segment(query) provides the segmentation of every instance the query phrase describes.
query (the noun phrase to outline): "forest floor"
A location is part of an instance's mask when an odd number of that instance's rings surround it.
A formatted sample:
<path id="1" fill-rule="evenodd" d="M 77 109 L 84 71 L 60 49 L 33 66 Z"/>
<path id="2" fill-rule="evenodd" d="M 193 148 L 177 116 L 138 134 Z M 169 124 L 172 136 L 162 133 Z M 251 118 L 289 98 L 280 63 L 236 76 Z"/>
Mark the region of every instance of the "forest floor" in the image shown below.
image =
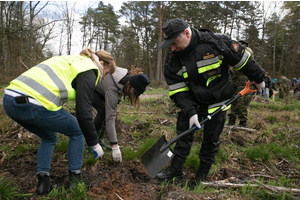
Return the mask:
<path id="1" fill-rule="evenodd" d="M 86 184 L 88 188 L 88 196 L 98 199 L 105 200 L 120 200 L 118 199 L 133 200 L 166 199 L 172 200 L 191 199 L 225 199 L 226 195 L 221 189 L 220 194 L 215 194 L 214 196 L 189 192 L 182 189 L 187 182 L 191 187 L 195 174 L 195 170 L 188 167 L 184 168 L 184 178 L 180 180 L 176 180 L 173 184 L 168 184 L 167 187 L 162 187 L 161 183 L 145 174 L 144 169 L 139 160 L 129 161 L 126 160 L 121 163 L 117 164 L 111 161 L 105 163 L 98 161 L 94 166 L 84 166 L 82 173 L 82 179 Z M 283 158 L 277 160 L 278 166 L 277 171 L 270 170 L 266 165 L 255 162 L 246 162 L 240 163 L 236 159 L 234 167 L 223 167 L 208 176 L 208 182 L 222 181 L 224 183 L 246 183 L 254 177 L 252 176 L 275 178 L 282 175 L 296 180 L 300 186 L 300 174 L 295 174 L 295 166 Z M 22 152 L 12 161 L 7 162 L 3 150 L 2 155 L 0 169 L 0 177 L 4 176 L 6 180 L 10 180 L 15 182 L 21 193 L 34 193 L 37 185 L 36 170 L 36 151 L 31 152 L 29 155 L 27 151 Z M 20 143 L 25 143 L 29 142 L 35 146 L 39 144 L 39 139 L 28 132 L 18 125 L 11 128 L 1 140 L 0 145 L 8 145 L 13 149 Z M 55 152 L 53 156 L 51 174 L 51 185 L 66 186 L 68 182 L 68 173 L 67 168 L 68 162 L 63 153 Z M 233 134 L 231 140 L 237 140 L 237 135 Z M 29 199 L 35 199 L 39 196 L 35 194 Z M 244 199 L 237 194 L 236 199 L 242 199 Z M 129 137 L 127 142 L 131 142 Z M 123 144 L 127 143 L 123 139 Z M 235 199 L 233 196 L 229 199 Z"/>
<path id="2" fill-rule="evenodd" d="M 200 199 L 252 199 L 246 195 L 242 196 L 240 190 L 234 190 L 230 194 L 219 188 L 215 193 L 197 193 L 183 189 L 189 186 L 192 190 L 196 169 L 184 166 L 184 178 L 180 180 L 171 181 L 172 184 L 163 184 L 147 175 L 139 159 L 128 160 L 124 159 L 122 163 L 115 163 L 110 160 L 104 161 L 99 161 L 94 165 L 84 165 L 82 171 L 82 180 L 85 182 L 88 189 L 88 196 L 95 199 L 108 200 L 147 200 L 151 199 L 174 200 L 185 199 L 189 200 Z M 40 142 L 39 138 L 30 133 L 19 125 L 15 123 L 5 131 L 0 140 L 0 146 L 9 145 L 11 151 L 15 150 L 21 144 L 29 144 L 35 149 L 31 151 L 20 150 L 18 155 L 12 159 L 8 158 L 4 151 L 0 149 L 0 177 L 4 176 L 4 181 L 14 181 L 20 193 L 34 193 L 29 199 L 37 199 L 41 197 L 35 194 L 37 184 L 36 169 L 36 158 L 37 148 Z M 270 163 L 252 161 L 250 159 L 231 156 L 237 152 L 226 152 L 230 157 L 226 164 L 213 169 L 208 176 L 208 182 L 213 182 L 239 184 L 245 184 L 259 177 L 267 179 L 279 179 L 283 176 L 291 180 L 300 190 L 300 174 L 298 168 L 297 163 L 289 161 L 283 157 L 278 156 Z M 53 155 L 51 169 L 51 185 L 60 187 L 68 184 L 68 162 L 65 152 L 59 152 L 55 151 Z M 259 132 L 252 132 L 240 130 L 237 131 L 231 127 L 224 127 L 224 133 L 221 137 L 222 145 L 226 145 L 235 143 L 241 146 L 245 146 L 248 140 L 260 142 L 261 137 Z M 148 132 L 146 127 L 144 131 L 139 124 L 127 125 L 117 119 L 117 132 L 122 134 L 122 140 L 119 141 L 121 147 L 135 144 L 127 130 L 133 130 L 138 127 L 141 132 Z M 290 140 L 299 140 L 299 128 L 290 135 Z M 109 150 L 104 149 L 107 157 L 112 154 Z"/>

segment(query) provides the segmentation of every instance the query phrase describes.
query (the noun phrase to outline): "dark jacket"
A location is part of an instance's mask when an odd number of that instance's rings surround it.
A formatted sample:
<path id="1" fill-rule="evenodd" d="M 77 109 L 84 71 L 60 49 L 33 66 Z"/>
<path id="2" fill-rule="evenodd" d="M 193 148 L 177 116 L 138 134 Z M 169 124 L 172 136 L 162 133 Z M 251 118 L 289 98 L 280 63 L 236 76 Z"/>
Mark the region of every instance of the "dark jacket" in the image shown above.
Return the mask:
<path id="1" fill-rule="evenodd" d="M 97 144 L 98 142 L 98 137 L 94 124 L 92 108 L 93 97 L 93 93 L 95 89 L 95 85 L 96 75 L 95 71 L 91 70 L 83 73 L 80 73 L 73 82 L 72 85 L 73 87 L 76 91 L 76 115 L 79 124 L 88 146 L 93 146 Z"/>
<path id="2" fill-rule="evenodd" d="M 271 76 L 269 76 L 265 78 L 265 87 L 268 88 L 272 89 L 272 81 L 270 77 Z"/>
<path id="3" fill-rule="evenodd" d="M 232 40 L 228 36 L 221 34 L 214 34 L 209 30 L 207 29 L 199 31 L 192 28 L 192 37 L 189 46 L 181 52 L 172 52 L 169 50 L 164 67 L 164 74 L 166 81 L 169 86 L 169 93 L 170 97 L 181 110 L 183 112 L 188 116 L 192 116 L 197 113 L 197 109 L 200 105 L 200 109 L 207 113 L 207 110 L 210 106 L 217 105 L 231 98 L 234 92 L 234 89 L 230 79 L 228 66 L 232 66 L 236 70 L 240 71 L 248 77 L 252 81 L 259 83 L 263 82 L 265 71 L 255 62 L 257 61 L 251 59 L 250 55 L 241 44 L 236 41 Z"/>

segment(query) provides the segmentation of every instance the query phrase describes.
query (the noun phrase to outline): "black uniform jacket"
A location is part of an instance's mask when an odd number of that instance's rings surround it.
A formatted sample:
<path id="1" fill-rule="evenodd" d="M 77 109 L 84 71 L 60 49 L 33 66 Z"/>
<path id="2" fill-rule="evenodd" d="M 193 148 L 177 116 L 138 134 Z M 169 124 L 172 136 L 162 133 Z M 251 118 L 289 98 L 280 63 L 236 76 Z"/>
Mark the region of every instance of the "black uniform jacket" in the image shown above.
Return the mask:
<path id="1" fill-rule="evenodd" d="M 209 106 L 214 105 L 229 99 L 233 96 L 234 92 L 233 86 L 230 80 L 229 71 L 230 64 L 236 70 L 238 70 L 245 74 L 250 80 L 259 83 L 263 82 L 265 71 L 258 65 L 256 61 L 252 59 L 250 54 L 246 52 L 244 47 L 236 41 L 231 39 L 229 36 L 222 34 L 213 34 L 209 29 L 197 30 L 192 28 L 192 37 L 189 46 L 181 52 L 172 52 L 169 50 L 164 66 L 164 73 L 165 79 L 169 87 L 169 93 L 170 97 L 186 116 L 190 117 L 199 112 L 199 107 L 206 114 Z"/>

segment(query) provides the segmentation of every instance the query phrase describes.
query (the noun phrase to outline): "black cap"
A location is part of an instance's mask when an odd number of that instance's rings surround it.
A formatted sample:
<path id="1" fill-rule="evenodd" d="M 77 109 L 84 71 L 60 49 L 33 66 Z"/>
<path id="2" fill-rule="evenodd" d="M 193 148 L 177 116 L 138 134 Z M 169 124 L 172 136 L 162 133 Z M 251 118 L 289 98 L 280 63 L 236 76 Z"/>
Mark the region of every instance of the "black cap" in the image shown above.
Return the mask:
<path id="1" fill-rule="evenodd" d="M 161 44 L 159 48 L 164 48 L 169 47 L 178 36 L 187 28 L 188 28 L 188 23 L 181 19 L 170 19 L 172 20 L 168 20 L 164 25 L 162 29 L 162 33 L 164 38 L 164 40 Z"/>
<path id="2" fill-rule="evenodd" d="M 138 74 L 136 75 L 132 75 L 129 77 L 129 81 L 132 86 L 139 94 L 143 94 L 146 88 L 150 83 L 150 81 L 148 77 L 146 75 L 142 74 Z"/>

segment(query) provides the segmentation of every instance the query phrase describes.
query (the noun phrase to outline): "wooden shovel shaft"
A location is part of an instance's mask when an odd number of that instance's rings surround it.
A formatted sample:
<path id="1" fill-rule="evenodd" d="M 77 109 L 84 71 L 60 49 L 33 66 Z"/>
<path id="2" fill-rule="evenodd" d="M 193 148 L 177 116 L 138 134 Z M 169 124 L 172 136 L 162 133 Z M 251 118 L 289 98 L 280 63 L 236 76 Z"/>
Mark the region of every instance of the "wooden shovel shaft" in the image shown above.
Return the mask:
<path id="1" fill-rule="evenodd" d="M 250 81 L 248 81 L 244 89 L 235 96 L 228 101 L 214 112 L 210 115 L 208 115 L 205 119 L 200 122 L 200 125 L 202 125 L 212 118 L 215 115 L 224 109 L 234 101 L 244 95 L 250 92 L 255 92 L 258 90 L 250 90 L 249 85 L 250 87 Z M 195 131 L 197 127 L 195 126 L 193 126 L 193 127 L 180 134 L 174 138 L 167 142 L 160 148 L 160 152 L 162 152 L 172 145 L 174 143 L 180 139 L 181 138 Z"/>

